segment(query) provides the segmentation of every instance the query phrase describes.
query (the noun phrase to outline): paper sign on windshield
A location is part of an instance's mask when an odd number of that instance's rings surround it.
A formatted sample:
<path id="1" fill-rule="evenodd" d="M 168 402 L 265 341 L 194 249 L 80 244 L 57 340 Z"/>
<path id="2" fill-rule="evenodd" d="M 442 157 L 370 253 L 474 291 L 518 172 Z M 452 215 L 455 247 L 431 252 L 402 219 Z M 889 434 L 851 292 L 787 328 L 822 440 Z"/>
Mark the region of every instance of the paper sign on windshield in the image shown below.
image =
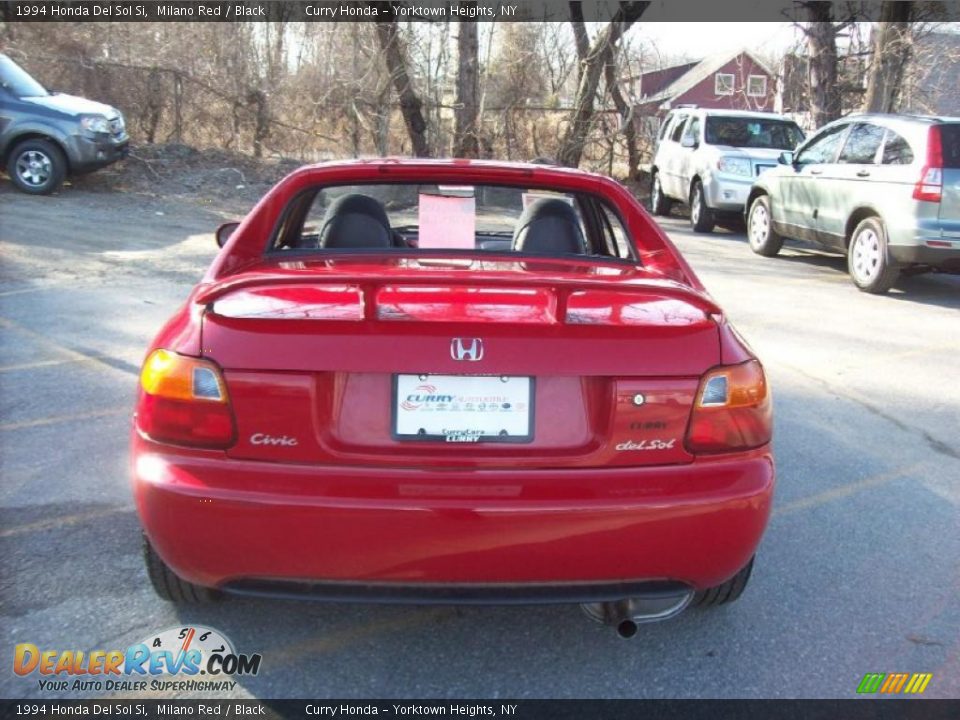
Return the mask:
<path id="1" fill-rule="evenodd" d="M 419 249 L 460 249 L 473 250 L 475 246 L 476 214 L 476 203 L 474 197 L 452 197 L 421 194 L 419 198 Z"/>

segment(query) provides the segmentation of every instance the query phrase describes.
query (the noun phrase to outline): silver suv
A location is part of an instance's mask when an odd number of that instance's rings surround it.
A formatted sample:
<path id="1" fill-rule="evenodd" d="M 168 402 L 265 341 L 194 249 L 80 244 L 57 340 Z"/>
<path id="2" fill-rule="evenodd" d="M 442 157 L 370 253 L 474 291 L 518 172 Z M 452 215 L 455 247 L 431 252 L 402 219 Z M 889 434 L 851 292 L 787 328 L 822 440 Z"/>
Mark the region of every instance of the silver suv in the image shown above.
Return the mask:
<path id="1" fill-rule="evenodd" d="M 761 176 L 750 191 L 747 215 L 748 240 L 753 251 L 769 257 L 778 253 L 786 237 L 810 241 L 827 250 L 847 255 L 850 277 L 859 289 L 878 294 L 890 290 L 902 269 L 960 271 L 960 119 L 898 115 L 858 115 L 827 124 L 793 153 L 784 153 L 777 168 Z"/>
<path id="2" fill-rule="evenodd" d="M 805 137 L 794 121 L 776 114 L 744 111 L 677 108 L 667 115 L 658 133 L 658 145 L 651 171 L 651 207 L 654 215 L 668 215 L 673 201 L 688 203 L 690 207 L 690 222 L 696 232 L 711 232 L 721 214 L 742 214 L 751 185 L 759 174 L 776 166 L 781 151 L 794 149 Z"/>

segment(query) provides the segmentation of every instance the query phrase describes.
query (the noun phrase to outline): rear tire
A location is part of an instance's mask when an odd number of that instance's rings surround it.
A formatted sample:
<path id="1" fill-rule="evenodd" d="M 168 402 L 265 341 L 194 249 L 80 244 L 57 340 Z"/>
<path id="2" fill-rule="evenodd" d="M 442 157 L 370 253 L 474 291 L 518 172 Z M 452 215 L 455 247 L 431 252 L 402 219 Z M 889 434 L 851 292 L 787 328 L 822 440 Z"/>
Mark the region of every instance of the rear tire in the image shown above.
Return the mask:
<path id="1" fill-rule="evenodd" d="M 890 258 L 887 245 L 887 234 L 883 223 L 878 217 L 870 217 L 865 219 L 857 226 L 852 234 L 848 250 L 848 270 L 853 283 L 862 291 L 874 294 L 884 294 L 893 286 L 900 274 L 900 267 Z"/>
<path id="2" fill-rule="evenodd" d="M 667 216 L 670 212 L 672 203 L 663 193 L 658 172 L 652 173 L 651 188 L 651 211 L 656 216 Z"/>
<path id="3" fill-rule="evenodd" d="M 10 154 L 7 165 L 7 171 L 14 185 L 20 190 L 27 193 L 37 195 L 51 194 L 60 188 L 66 176 L 67 164 L 63 152 L 52 142 L 40 139 L 28 139 L 18 144 Z"/>
<path id="4" fill-rule="evenodd" d="M 715 218 L 712 210 L 707 206 L 703 190 L 702 184 L 699 180 L 695 180 L 692 186 L 690 196 L 690 219 L 691 225 L 694 231 L 700 233 L 708 233 L 712 232 L 715 226 Z"/>
<path id="5" fill-rule="evenodd" d="M 172 571 L 159 556 L 144 535 L 143 542 L 144 560 L 149 578 L 156 593 L 163 600 L 179 604 L 208 604 L 218 601 L 221 597 L 221 593 L 214 589 L 193 584 L 181 578 Z"/>
<path id="6" fill-rule="evenodd" d="M 750 207 L 747 223 L 747 232 L 749 244 L 754 253 L 767 257 L 775 257 L 781 249 L 784 241 L 782 237 L 776 233 L 773 227 L 769 196 L 760 194 L 754 201 Z"/>
<path id="7" fill-rule="evenodd" d="M 722 605 L 735 601 L 740 597 L 748 583 L 755 558 L 751 558 L 747 565 L 738 572 L 734 577 L 722 584 L 696 593 L 691 603 L 691 607 L 700 607 L 704 608 Z"/>

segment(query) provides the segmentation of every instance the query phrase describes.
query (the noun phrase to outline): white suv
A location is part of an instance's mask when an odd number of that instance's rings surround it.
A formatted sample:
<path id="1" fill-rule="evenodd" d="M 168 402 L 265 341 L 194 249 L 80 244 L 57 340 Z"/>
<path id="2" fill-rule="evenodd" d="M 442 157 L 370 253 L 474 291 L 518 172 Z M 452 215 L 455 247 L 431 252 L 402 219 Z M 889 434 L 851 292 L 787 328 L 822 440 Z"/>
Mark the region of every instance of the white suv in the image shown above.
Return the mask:
<path id="1" fill-rule="evenodd" d="M 690 205 L 690 222 L 696 232 L 711 232 L 719 214 L 742 215 L 750 189 L 757 176 L 767 170 L 777 166 L 779 153 L 793 150 L 805 137 L 797 123 L 777 114 L 744 111 L 677 108 L 667 115 L 658 134 L 658 145 L 651 171 L 651 208 L 655 215 L 667 215 L 674 200 Z"/>

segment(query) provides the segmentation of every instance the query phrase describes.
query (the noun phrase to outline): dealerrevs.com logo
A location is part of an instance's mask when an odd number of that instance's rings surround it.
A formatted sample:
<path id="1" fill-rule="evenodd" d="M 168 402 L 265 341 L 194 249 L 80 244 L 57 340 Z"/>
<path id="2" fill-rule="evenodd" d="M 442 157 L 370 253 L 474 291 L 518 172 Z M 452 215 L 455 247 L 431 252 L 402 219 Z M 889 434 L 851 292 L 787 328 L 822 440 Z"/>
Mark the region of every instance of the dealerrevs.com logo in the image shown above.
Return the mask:
<path id="1" fill-rule="evenodd" d="M 237 685 L 231 677 L 256 675 L 260 671 L 261 654 L 238 654 L 229 639 L 217 630 L 200 626 L 172 627 L 149 636 L 123 649 L 82 651 L 76 650 L 42 649 L 30 642 L 15 645 L 13 669 L 18 676 L 36 678 L 40 690 L 53 692 L 85 691 L 141 692 L 146 690 L 171 691 L 230 691 Z"/>

